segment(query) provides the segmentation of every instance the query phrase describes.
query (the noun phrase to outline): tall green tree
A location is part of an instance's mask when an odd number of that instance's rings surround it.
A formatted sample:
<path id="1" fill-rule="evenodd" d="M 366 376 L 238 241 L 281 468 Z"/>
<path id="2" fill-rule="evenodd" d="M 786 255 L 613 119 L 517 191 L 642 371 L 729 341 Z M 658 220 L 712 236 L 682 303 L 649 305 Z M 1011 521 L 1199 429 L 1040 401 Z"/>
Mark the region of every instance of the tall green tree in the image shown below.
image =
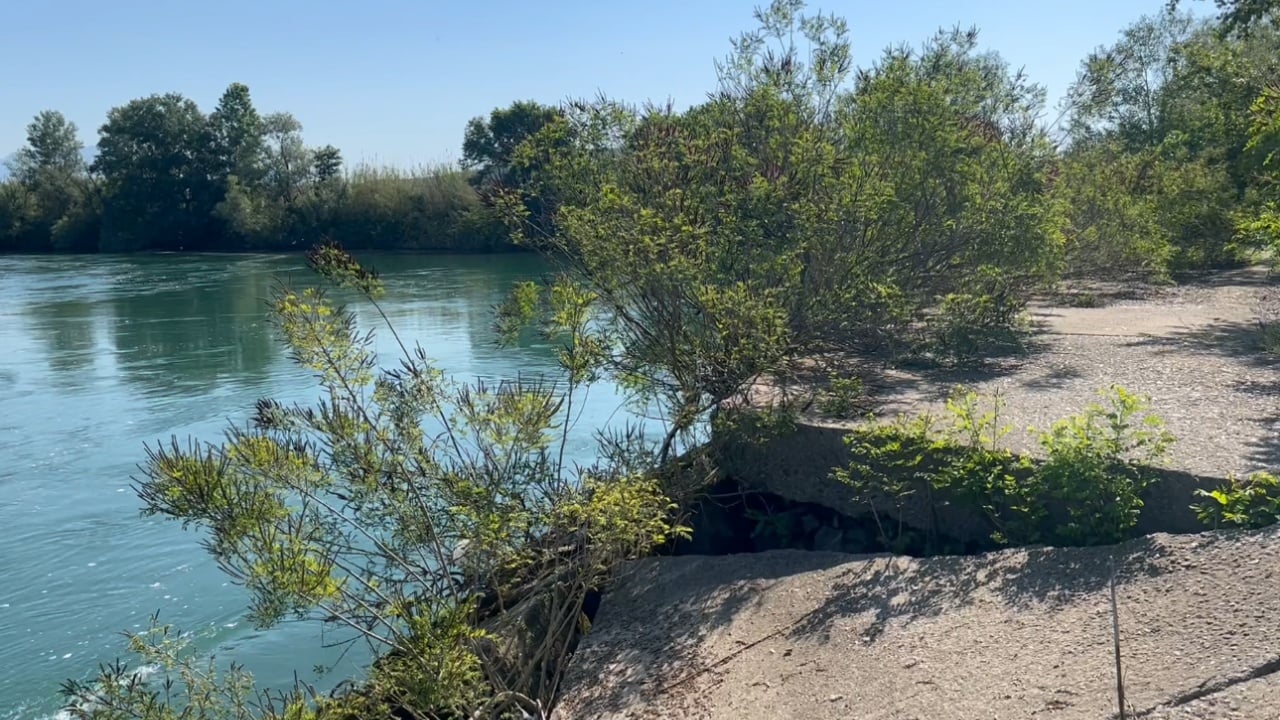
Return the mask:
<path id="1" fill-rule="evenodd" d="M 1159 143 L 1162 137 L 1161 91 L 1176 71 L 1175 48 L 1190 37 L 1196 25 L 1189 14 L 1170 10 L 1156 16 L 1145 16 L 1122 31 L 1121 37 L 1115 44 L 1093 51 L 1084 61 L 1078 78 L 1069 91 L 1068 100 L 1071 110 L 1071 130 L 1075 140 L 1081 141 L 1104 134 L 1116 134 L 1133 148 L 1150 147 Z"/>
<path id="2" fill-rule="evenodd" d="M 1280 249 L 1280 85 L 1264 89 L 1251 108 L 1251 119 L 1249 147 L 1263 156 L 1263 170 L 1259 185 L 1259 207 L 1241 221 L 1239 228 L 1242 233 L 1259 244 L 1267 246 L 1274 252 Z"/>
<path id="3" fill-rule="evenodd" d="M 1275 26 L 1280 15 L 1280 0 L 1212 0 L 1219 11 L 1218 18 L 1220 29 L 1227 34 L 1247 35 L 1259 25 L 1268 24 Z M 1176 9 L 1180 4 L 1180 0 L 1170 0 L 1168 4 L 1170 9 Z"/>
<path id="4" fill-rule="evenodd" d="M 27 143 L 9 163 L 15 180 L 22 188 L 8 193 L 8 240 L 0 243 L 12 249 L 31 251 L 87 251 L 95 249 L 98 242 L 96 220 L 96 188 L 86 172 L 82 143 L 78 139 L 76 126 L 57 111 L 40 112 L 27 127 Z"/>
<path id="5" fill-rule="evenodd" d="M 1235 233 L 1233 217 L 1249 201 L 1257 169 L 1257 157 L 1245 147 L 1249 103 L 1277 66 L 1280 39 L 1273 31 L 1245 37 L 1221 31 L 1221 26 L 1195 20 L 1171 9 L 1159 17 L 1145 17 L 1124 30 L 1117 43 L 1090 55 L 1069 95 L 1073 115 L 1071 144 L 1064 157 L 1065 179 L 1078 187 L 1063 187 L 1058 196 L 1087 203 L 1087 207 L 1068 207 L 1071 259 L 1076 271 L 1105 262 L 1104 258 L 1142 249 L 1151 253 L 1142 265 L 1160 273 L 1161 264 L 1169 269 L 1194 269 L 1240 262 L 1244 249 Z M 1088 167 L 1098 156 L 1122 153 L 1108 173 L 1082 174 L 1071 169 Z M 1087 188 L 1122 170 L 1130 179 L 1108 187 Z M 1145 226 L 1158 230 L 1144 240 L 1127 231 Z M 1139 222 L 1133 212 L 1151 212 L 1150 222 Z M 1087 239 L 1117 233 L 1103 244 Z M 1107 207 L 1119 214 L 1107 218 L 1097 211 Z M 1127 200 L 1116 194 L 1121 192 L 1132 193 Z M 1113 202 L 1095 202 L 1104 196 Z"/>
<path id="6" fill-rule="evenodd" d="M 232 83 L 223 93 L 216 108 L 209 116 L 210 145 L 209 150 L 212 156 L 209 169 L 218 181 L 226 183 L 231 176 L 235 176 L 242 187 L 256 189 L 264 176 L 265 128 L 263 120 L 253 105 L 248 87 L 240 83 Z"/>
<path id="7" fill-rule="evenodd" d="M 79 175 L 86 169 L 83 153 L 83 144 L 78 138 L 76 125 L 68 120 L 58 111 L 46 110 L 37 114 L 27 128 L 27 142 L 7 164 L 16 179 L 30 186 L 38 185 L 43 178 L 52 175 L 67 177 Z"/>
<path id="8" fill-rule="evenodd" d="M 1247 36 L 1225 35 L 1214 26 L 1204 26 L 1174 50 L 1177 70 L 1162 90 L 1162 114 L 1166 141 L 1186 148 L 1192 157 L 1223 166 L 1230 175 L 1237 195 L 1244 196 L 1256 177 L 1261 158 L 1246 147 L 1251 115 L 1250 106 L 1268 84 L 1280 75 L 1280 27 L 1260 27 Z"/>
<path id="9" fill-rule="evenodd" d="M 547 244 L 569 264 L 563 283 L 581 284 L 610 322 L 594 340 L 601 369 L 636 391 L 638 400 L 665 408 L 670 430 L 659 454 L 672 453 L 682 435 L 702 426 L 708 412 L 764 376 L 787 372 L 793 361 L 838 352 L 874 350 L 902 338 L 949 295 L 973 293 L 975 279 L 1002 277 L 1012 303 L 1026 284 L 1047 270 L 1056 252 L 1056 216 L 1043 196 L 1052 149 L 1034 121 L 1044 95 L 994 56 L 976 53 L 976 33 L 944 33 L 920 50 L 892 50 L 853 82 L 847 24 L 834 16 L 802 16 L 802 2 L 779 0 L 759 13 L 760 29 L 741 38 L 721 68 L 721 90 L 708 102 L 683 113 L 659 106 L 636 112 L 605 102 L 572 106 L 566 124 L 551 123 L 516 155 L 550 162 L 541 175 L 560 204 Z M 536 311 L 534 296 L 526 292 L 510 313 Z"/>
<path id="10" fill-rule="evenodd" d="M 15 181 L 0 182 L 0 251 L 9 252 L 37 252 L 47 248 L 47 238 L 39 233 L 37 226 L 39 212 L 34 195 L 26 185 Z"/>
<path id="11" fill-rule="evenodd" d="M 315 150 L 312 157 L 312 176 L 317 183 L 322 184 L 331 183 L 341 178 L 343 160 L 339 149 L 331 145 L 326 145 Z"/>
<path id="12" fill-rule="evenodd" d="M 294 203 L 304 188 L 309 177 L 312 154 L 306 147 L 302 134 L 302 124 L 290 113 L 272 113 L 263 118 L 265 184 L 267 192 L 272 200 L 287 206 Z"/>
<path id="13" fill-rule="evenodd" d="M 150 249 L 210 249 L 216 236 L 211 214 L 222 194 L 208 166 L 208 121 L 196 104 L 179 94 L 171 93 L 134 100 L 109 112 L 107 122 L 100 128 L 99 151 L 92 168 L 103 178 L 104 194 L 102 250 L 123 251 Z"/>
<path id="14" fill-rule="evenodd" d="M 558 197 L 551 191 L 549 183 L 541 183 L 537 192 L 528 191 L 545 170 L 551 154 L 558 154 L 570 139 L 572 126 L 564 121 L 564 112 L 560 109 L 530 101 L 517 101 L 507 108 L 494 108 L 487 120 L 478 116 L 467 123 L 464 137 L 462 167 L 472 172 L 472 183 L 484 198 L 491 200 L 498 194 L 510 190 L 523 196 L 523 203 L 530 228 L 537 235 L 551 232 Z M 541 147 L 534 152 L 524 146 L 535 135 L 541 135 Z M 542 132 L 554 125 L 554 131 Z M 555 137 L 560 143 L 551 143 Z"/>
<path id="15" fill-rule="evenodd" d="M 556 108 L 531 101 L 518 101 L 506 108 L 495 108 L 487 119 L 480 117 L 473 118 L 467 124 L 464 135 L 462 162 L 464 167 L 475 170 L 483 183 L 518 183 L 522 178 L 512 174 L 512 160 L 517 147 L 560 116 L 561 112 Z"/>

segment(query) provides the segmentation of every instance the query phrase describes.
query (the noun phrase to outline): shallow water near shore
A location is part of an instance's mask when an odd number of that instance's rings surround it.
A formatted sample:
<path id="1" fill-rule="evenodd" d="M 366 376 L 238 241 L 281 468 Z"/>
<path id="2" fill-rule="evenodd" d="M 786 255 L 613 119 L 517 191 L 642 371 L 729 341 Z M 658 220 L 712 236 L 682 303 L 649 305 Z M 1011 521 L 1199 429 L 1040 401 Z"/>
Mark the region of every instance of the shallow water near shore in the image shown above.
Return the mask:
<path id="1" fill-rule="evenodd" d="M 294 676 L 323 688 L 358 671 L 364 656 L 324 645 L 334 640 L 313 623 L 292 623 L 257 632 L 243 617 L 247 596 L 223 575 L 199 545 L 200 534 L 158 518 L 142 518 L 131 484 L 146 443 L 189 435 L 217 441 L 228 420 L 245 419 L 260 396 L 307 403 L 318 397 L 312 378 L 289 362 L 267 322 L 264 302 L 278 279 L 311 280 L 300 256 L 0 257 L 0 513 L 0 719 L 53 717 L 62 703 L 56 692 L 64 679 L 90 677 L 98 665 L 123 655 L 121 631 L 144 629 L 151 614 L 182 629 L 200 633 L 198 648 L 245 665 L 266 688 L 291 685 Z M 384 308 L 405 340 L 419 342 L 448 374 L 491 381 L 556 373 L 553 347 L 530 340 L 511 349 L 496 347 L 491 310 L 514 281 L 535 278 L 546 266 L 527 255 L 469 256 L 374 255 L 361 258 L 381 270 L 389 286 Z M 592 387 L 571 435 L 568 457 L 591 460 L 595 428 L 623 422 L 619 396 L 608 388 Z M 385 331 L 377 340 L 385 364 L 394 363 L 393 342 Z M 365 327 L 375 327 L 369 307 L 354 306 Z M 334 668 L 321 678 L 312 673 L 317 664 Z"/>

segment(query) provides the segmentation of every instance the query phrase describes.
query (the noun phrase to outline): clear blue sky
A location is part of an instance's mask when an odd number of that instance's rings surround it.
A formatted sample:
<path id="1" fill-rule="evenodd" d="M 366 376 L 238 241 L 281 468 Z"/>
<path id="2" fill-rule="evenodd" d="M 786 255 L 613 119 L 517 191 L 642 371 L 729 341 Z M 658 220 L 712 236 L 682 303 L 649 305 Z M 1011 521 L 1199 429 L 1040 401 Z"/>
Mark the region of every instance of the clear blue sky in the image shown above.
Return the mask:
<path id="1" fill-rule="evenodd" d="M 229 82 L 245 82 L 261 112 L 289 110 L 303 123 L 308 143 L 338 145 L 347 159 L 406 165 L 457 160 L 465 120 L 517 99 L 551 102 L 603 93 L 630 101 L 672 99 L 682 107 L 700 101 L 715 84 L 713 61 L 729 51 L 728 38 L 754 26 L 751 0 L 544 0 L 540 3 L 517 0 L 224 0 L 198 3 L 167 0 L 4 0 L 0 12 L 0 158 L 24 144 L 26 122 L 41 109 L 59 109 L 79 126 L 82 139 L 91 147 L 108 108 L 151 93 L 179 91 L 209 110 Z M 923 40 L 940 26 L 978 25 L 983 43 L 1048 88 L 1051 104 L 1066 90 L 1082 57 L 1097 45 L 1111 42 L 1123 26 L 1142 15 L 1158 11 L 1165 0 L 827 0 L 809 7 L 844 15 L 850 22 L 858 64 L 868 65 L 886 45 Z M 1197 12 L 1206 12 L 1208 3 L 1193 3 Z"/>

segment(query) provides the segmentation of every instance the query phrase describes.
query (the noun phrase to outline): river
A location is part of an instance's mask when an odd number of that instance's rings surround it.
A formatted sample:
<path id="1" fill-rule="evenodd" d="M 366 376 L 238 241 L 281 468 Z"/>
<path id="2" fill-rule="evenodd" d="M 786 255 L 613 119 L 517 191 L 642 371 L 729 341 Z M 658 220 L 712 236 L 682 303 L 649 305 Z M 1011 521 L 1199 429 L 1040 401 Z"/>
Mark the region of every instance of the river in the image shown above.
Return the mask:
<path id="1" fill-rule="evenodd" d="M 175 436 L 217 440 L 228 420 L 244 419 L 260 396 L 308 402 L 318 397 L 312 378 L 292 365 L 274 339 L 264 304 L 277 280 L 311 281 L 300 256 L 0 257 L 0 719 L 54 717 L 62 703 L 56 692 L 63 679 L 91 677 L 98 664 L 124 655 L 121 631 L 143 629 L 154 612 L 165 623 L 200 634 L 199 649 L 245 665 L 264 687 L 289 686 L 296 670 L 304 681 L 317 681 L 312 666 L 333 665 L 321 687 L 358 671 L 359 659 L 323 647 L 325 638 L 314 623 L 290 623 L 258 633 L 243 618 L 247 594 L 227 580 L 199 545 L 200 533 L 158 518 L 143 518 L 130 483 L 147 443 Z M 492 380 L 556 372 L 552 347 L 532 339 L 512 348 L 498 348 L 491 328 L 492 309 L 514 281 L 534 278 L 545 268 L 531 256 L 396 256 L 364 257 L 382 272 L 389 288 L 384 306 L 401 335 L 418 340 L 449 374 Z M 570 457 L 589 459 L 594 429 L 625 416 L 612 389 L 593 388 L 571 440 Z M 387 364 L 394 361 L 387 332 L 377 342 Z"/>

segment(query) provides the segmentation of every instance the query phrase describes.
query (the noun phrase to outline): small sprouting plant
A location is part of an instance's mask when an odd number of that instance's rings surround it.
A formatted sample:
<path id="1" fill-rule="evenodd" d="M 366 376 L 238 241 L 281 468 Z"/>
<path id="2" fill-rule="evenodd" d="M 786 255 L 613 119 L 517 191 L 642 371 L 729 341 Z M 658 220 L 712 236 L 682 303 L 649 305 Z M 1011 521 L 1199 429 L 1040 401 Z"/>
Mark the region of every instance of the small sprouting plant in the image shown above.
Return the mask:
<path id="1" fill-rule="evenodd" d="M 1109 390 L 1100 393 L 1105 402 L 1091 404 L 1081 413 L 1056 422 L 1048 431 L 1036 431 L 1048 458 L 1037 471 L 1048 499 L 1062 505 L 1067 521 L 1054 532 L 1064 541 L 1081 544 L 1105 544 L 1123 540 L 1137 523 L 1143 504 L 1141 494 L 1156 479 L 1149 467 L 1163 457 L 1173 440 L 1160 417 L 1148 412 L 1149 399 L 1113 385 Z"/>
<path id="2" fill-rule="evenodd" d="M 1103 305 L 1102 299 L 1096 294 L 1089 292 L 1072 293 L 1068 298 L 1068 301 L 1071 306 L 1077 308 L 1097 308 Z"/>
<path id="3" fill-rule="evenodd" d="M 903 418 L 891 423 L 873 424 L 853 430 L 844 438 L 853 460 L 846 467 L 833 469 L 832 477 L 850 488 L 859 502 L 866 504 L 877 527 L 879 543 L 892 548 L 903 535 L 902 508 L 914 492 L 919 480 L 927 480 L 930 476 L 926 462 L 935 443 L 931 431 L 933 417 L 923 416 L 912 420 Z M 897 522 L 888 522 L 881 514 L 881 509 L 886 503 L 896 508 Z"/>
<path id="4" fill-rule="evenodd" d="M 958 385 L 948 397 L 947 409 L 953 420 L 948 435 L 953 446 L 948 461 L 941 466 L 933 482 L 934 488 L 955 494 L 980 508 L 992 526 L 992 540 L 1000 545 L 1029 543 L 1039 539 L 1041 522 L 1046 513 L 1039 496 L 1041 486 L 1029 460 L 1015 455 L 999 444 L 1012 429 L 999 421 L 1004 402 L 998 393 L 993 396 L 989 409 L 983 410 L 979 393 Z"/>
<path id="5" fill-rule="evenodd" d="M 860 414 L 863 410 L 860 403 L 864 399 L 865 389 L 863 381 L 857 377 L 834 377 L 830 380 L 827 390 L 818 401 L 818 408 L 824 415 L 839 419 L 850 419 Z"/>
<path id="6" fill-rule="evenodd" d="M 1213 490 L 1197 490 L 1195 494 L 1204 500 L 1191 506 L 1200 521 L 1213 528 L 1224 527 L 1259 528 L 1271 525 L 1280 520 L 1280 479 L 1268 472 L 1259 471 L 1242 479 L 1234 475 L 1229 476 L 1227 483 Z"/>
<path id="7" fill-rule="evenodd" d="M 953 421 L 950 433 L 952 437 L 961 440 L 964 445 L 973 449 L 997 450 L 1001 439 L 1011 431 L 1010 426 L 1000 424 L 1000 412 L 1003 408 L 1003 401 L 998 392 L 993 395 L 990 409 L 983 411 L 981 407 L 981 397 L 977 392 L 962 386 L 956 386 L 950 394 L 946 403 L 946 408 Z"/>

